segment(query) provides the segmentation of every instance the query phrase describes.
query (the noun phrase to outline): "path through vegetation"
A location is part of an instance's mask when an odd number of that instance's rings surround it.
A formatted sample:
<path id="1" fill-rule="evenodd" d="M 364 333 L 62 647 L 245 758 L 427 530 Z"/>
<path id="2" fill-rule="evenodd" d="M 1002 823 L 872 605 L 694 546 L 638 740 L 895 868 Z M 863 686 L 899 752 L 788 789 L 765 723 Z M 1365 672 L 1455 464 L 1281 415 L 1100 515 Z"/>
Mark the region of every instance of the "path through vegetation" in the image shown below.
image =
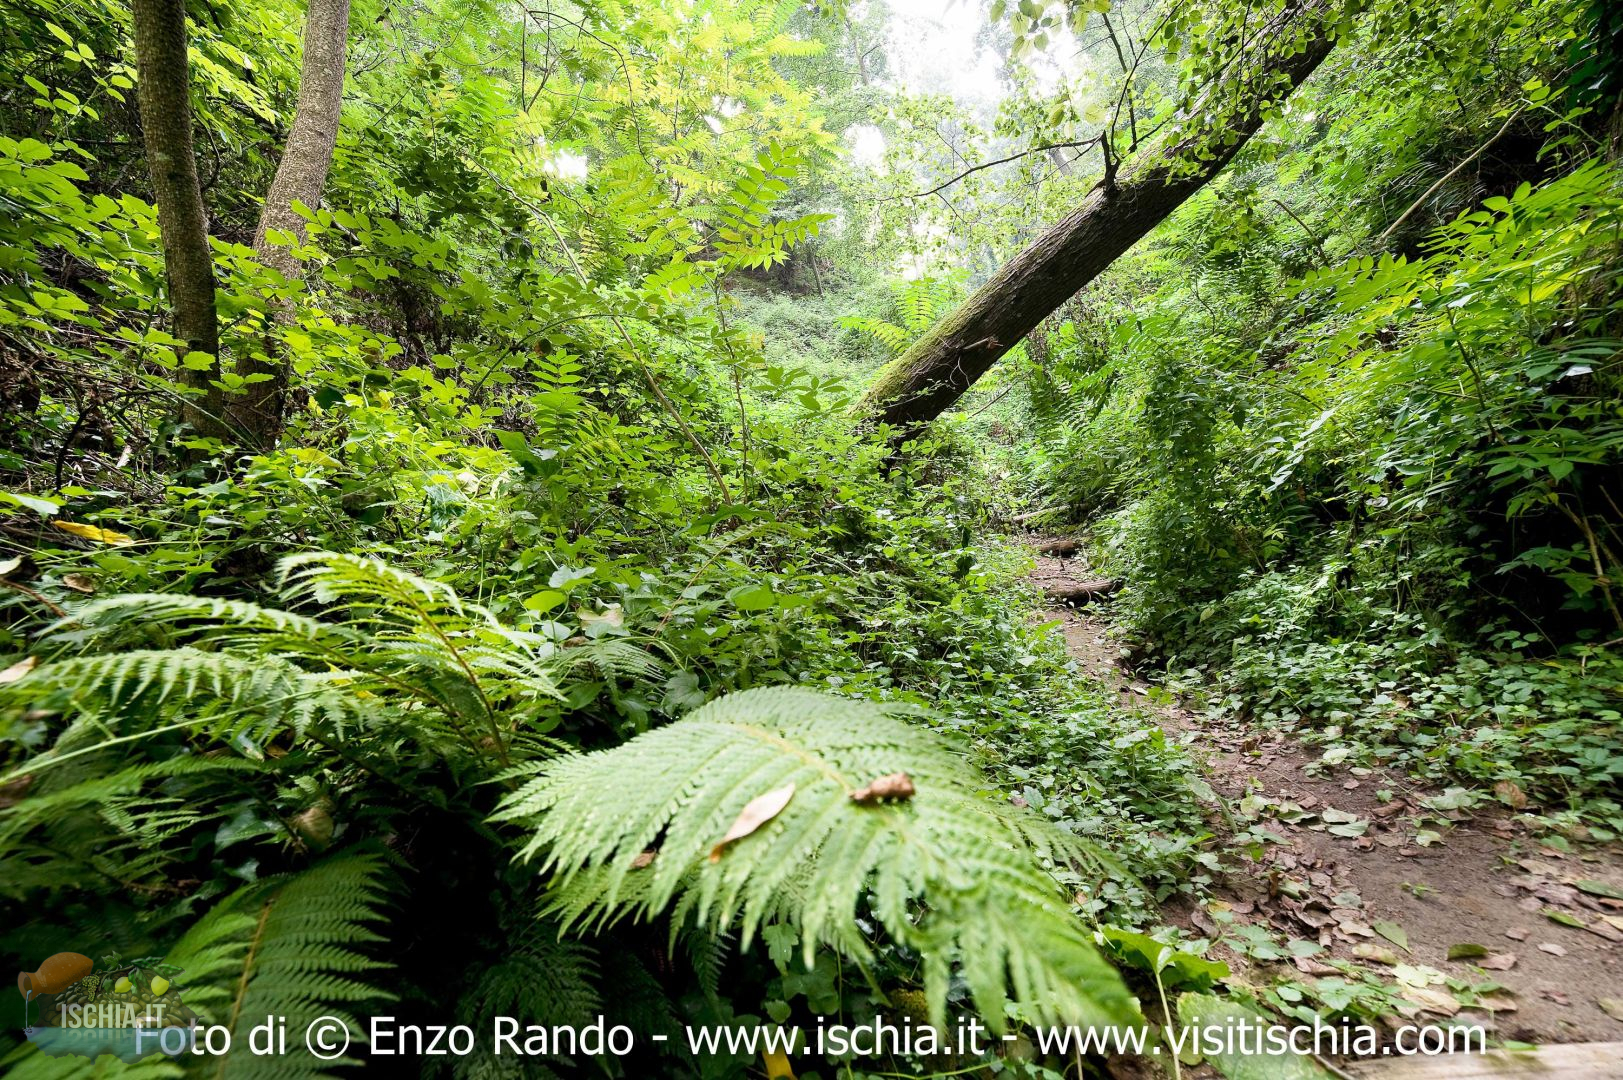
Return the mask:
<path id="1" fill-rule="evenodd" d="M 1055 609 L 1069 651 L 1086 674 L 1117 693 L 1124 707 L 1152 709 L 1166 731 L 1205 764 L 1207 778 L 1224 805 L 1213 814 L 1213 827 L 1241 849 L 1253 838 L 1261 859 L 1229 874 L 1206 904 L 1169 907 L 1165 919 L 1197 938 L 1220 938 L 1212 953 L 1240 973 L 1266 965 L 1255 981 L 1263 984 L 1286 963 L 1316 979 L 1344 974 L 1332 961 L 1351 961 L 1392 987 L 1395 1012 L 1425 1023 L 1447 1015 L 1489 1027 L 1499 1038 L 1525 1042 L 1597 1042 L 1623 1039 L 1623 859 L 1615 852 L 1563 852 L 1537 843 L 1513 813 L 1449 808 L 1448 794 L 1389 771 L 1325 766 L 1319 755 L 1287 739 L 1230 719 L 1211 719 L 1195 702 L 1172 698 L 1131 673 L 1128 650 L 1113 632 L 1107 602 Z M 1079 559 L 1037 555 L 1033 579 L 1046 593 L 1098 578 Z M 1479 1007 L 1471 1009 L 1436 973 L 1474 986 Z"/>

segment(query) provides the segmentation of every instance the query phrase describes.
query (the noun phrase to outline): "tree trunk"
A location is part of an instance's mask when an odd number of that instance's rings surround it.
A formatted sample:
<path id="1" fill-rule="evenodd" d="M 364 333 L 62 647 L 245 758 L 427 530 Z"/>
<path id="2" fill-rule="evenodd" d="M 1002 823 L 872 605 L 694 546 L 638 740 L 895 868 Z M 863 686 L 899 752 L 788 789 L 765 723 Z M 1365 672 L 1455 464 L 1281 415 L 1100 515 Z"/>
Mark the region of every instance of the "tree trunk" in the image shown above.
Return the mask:
<path id="1" fill-rule="evenodd" d="M 299 265 L 283 235 L 278 244 L 270 233 L 289 234 L 302 244 L 305 237 L 305 220 L 292 208 L 295 201 L 313 209 L 319 205 L 333 156 L 341 118 L 350 0 L 309 0 L 304 38 L 300 90 L 293 124 L 255 232 L 254 246 L 262 263 L 292 280 L 300 274 Z M 283 426 L 289 365 L 267 346 L 268 360 L 244 356 L 236 369 L 241 376 L 269 375 L 248 385 L 231 405 L 235 425 L 254 446 L 274 446 Z M 274 306 L 271 317 L 280 322 L 290 317 L 293 307 L 285 303 Z"/>
<path id="2" fill-rule="evenodd" d="M 1301 0 L 1268 41 L 1250 50 L 1168 139 L 1168 148 L 1116 179 L 1108 174 L 1079 207 L 1014 258 L 938 326 L 880 373 L 859 406 L 865 418 L 895 426 L 900 442 L 950 407 L 973 383 L 1035 327 L 1217 174 L 1262 123 L 1267 106 L 1281 101 L 1319 65 L 1334 44 L 1322 22 L 1329 0 Z M 1271 88 L 1265 95 L 1250 90 L 1258 86 Z M 1237 103 L 1222 101 L 1225 94 L 1239 99 Z"/>
<path id="3" fill-rule="evenodd" d="M 184 0 L 133 0 L 138 101 L 144 144 L 155 197 L 175 337 L 186 341 L 188 350 L 215 358 L 215 368 L 200 370 L 182 366 L 177 380 L 203 392 L 188 397 L 181 416 L 200 435 L 219 437 L 226 433 L 223 415 L 223 392 L 212 384 L 218 377 L 219 332 L 215 303 L 215 277 L 192 139 Z"/>

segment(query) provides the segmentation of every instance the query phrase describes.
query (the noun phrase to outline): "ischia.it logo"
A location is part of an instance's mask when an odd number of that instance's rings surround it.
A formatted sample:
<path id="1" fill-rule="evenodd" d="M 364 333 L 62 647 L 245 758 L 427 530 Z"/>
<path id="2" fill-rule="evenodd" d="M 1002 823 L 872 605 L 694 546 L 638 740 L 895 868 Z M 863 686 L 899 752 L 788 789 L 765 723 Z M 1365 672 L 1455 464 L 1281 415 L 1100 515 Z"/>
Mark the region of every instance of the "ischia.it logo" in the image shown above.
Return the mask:
<path id="1" fill-rule="evenodd" d="M 25 1036 L 49 1056 L 76 1055 L 93 1058 L 110 1053 L 130 1062 L 157 1053 L 173 1055 L 190 1049 L 197 1016 L 183 1004 L 175 979 L 181 970 L 153 956 L 126 962 L 114 954 L 96 962 L 79 953 L 61 952 L 48 957 L 35 971 L 18 973 L 18 988 L 25 1000 Z"/>

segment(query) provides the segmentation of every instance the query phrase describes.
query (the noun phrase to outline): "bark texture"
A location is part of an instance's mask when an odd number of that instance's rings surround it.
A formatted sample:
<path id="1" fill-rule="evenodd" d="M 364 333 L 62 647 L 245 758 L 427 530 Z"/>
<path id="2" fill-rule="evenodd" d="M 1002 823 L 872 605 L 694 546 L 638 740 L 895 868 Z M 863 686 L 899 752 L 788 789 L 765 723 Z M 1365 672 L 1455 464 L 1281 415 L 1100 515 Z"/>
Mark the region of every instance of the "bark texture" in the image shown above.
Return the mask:
<path id="1" fill-rule="evenodd" d="M 929 334 L 881 372 L 859 405 L 866 419 L 895 425 L 903 440 L 950 407 L 998 359 L 1220 171 L 1262 123 L 1267 105 L 1279 102 L 1312 73 L 1330 51 L 1333 42 L 1322 26 L 1328 0 L 1302 0 L 1283 13 L 1279 30 L 1241 59 L 1234 74 L 1220 82 L 1208 98 L 1213 107 L 1199 110 L 1167 139 L 1166 148 L 1111 182 L 1108 178 L 1076 209 L 1009 262 Z"/>
<path id="2" fill-rule="evenodd" d="M 219 338 L 215 299 L 215 278 L 192 135 L 184 0 L 133 0 L 134 37 L 137 61 L 137 93 L 144 145 L 154 192 L 175 336 L 185 341 L 191 351 L 218 358 Z M 202 435 L 224 435 L 223 392 L 211 385 L 218 371 L 181 368 L 179 380 L 204 392 L 184 404 L 181 417 Z"/>
<path id="3" fill-rule="evenodd" d="M 295 201 L 313 209 L 319 205 L 331 165 L 341 118 L 350 0 L 309 0 L 304 36 L 300 89 L 293 125 L 264 205 L 253 243 L 261 261 L 291 280 L 300 274 L 300 265 L 289 246 L 271 242 L 271 232 L 292 234 L 301 244 L 305 237 L 305 221 L 293 208 Z M 273 446 L 283 429 L 288 381 L 287 362 L 267 348 L 267 359 L 244 357 L 236 368 L 241 375 L 263 374 L 271 377 L 251 384 L 230 403 L 234 425 L 254 446 Z M 289 304 L 275 307 L 272 318 L 284 321 L 291 313 Z"/>

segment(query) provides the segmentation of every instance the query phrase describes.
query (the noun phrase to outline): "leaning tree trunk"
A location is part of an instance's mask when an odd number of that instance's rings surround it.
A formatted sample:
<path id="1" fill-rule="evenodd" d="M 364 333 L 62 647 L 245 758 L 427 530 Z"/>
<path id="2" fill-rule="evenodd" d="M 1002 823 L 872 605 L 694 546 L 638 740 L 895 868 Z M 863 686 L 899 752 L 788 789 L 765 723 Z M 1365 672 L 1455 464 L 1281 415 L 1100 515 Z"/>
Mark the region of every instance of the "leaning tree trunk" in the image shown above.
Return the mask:
<path id="1" fill-rule="evenodd" d="M 213 384 L 218 378 L 219 331 L 215 303 L 215 277 L 192 139 L 184 0 L 133 0 L 134 36 L 137 63 L 138 101 L 145 150 L 153 186 L 175 336 L 186 342 L 189 351 L 214 357 L 215 368 L 199 370 L 182 365 L 178 379 L 202 393 L 188 396 L 181 416 L 199 434 L 219 437 L 226 433 L 223 417 L 223 392 Z"/>
<path id="2" fill-rule="evenodd" d="M 1301 0 L 1288 8 L 1277 31 L 1247 54 L 1168 139 L 1166 149 L 1116 179 L 1108 175 L 1077 209 L 1021 252 L 932 331 L 881 372 L 858 406 L 866 420 L 891 424 L 903 441 L 951 406 L 998 359 L 1219 172 L 1263 122 L 1265 113 L 1311 74 L 1329 52 L 1333 43 L 1324 18 L 1331 0 Z"/>
<path id="3" fill-rule="evenodd" d="M 320 203 L 332 160 L 340 123 L 350 0 L 309 0 L 304 38 L 300 90 L 293 125 L 264 205 L 253 243 L 261 261 L 290 280 L 299 275 L 299 264 L 287 242 L 288 236 L 303 243 L 306 221 L 292 208 L 295 201 L 313 209 Z M 268 347 L 266 360 L 244 356 L 238 366 L 238 374 L 269 376 L 249 383 L 231 405 L 234 423 L 252 444 L 263 447 L 273 446 L 282 431 L 288 376 L 288 363 Z M 291 316 L 292 306 L 282 302 L 272 308 L 272 318 L 281 322 Z"/>

